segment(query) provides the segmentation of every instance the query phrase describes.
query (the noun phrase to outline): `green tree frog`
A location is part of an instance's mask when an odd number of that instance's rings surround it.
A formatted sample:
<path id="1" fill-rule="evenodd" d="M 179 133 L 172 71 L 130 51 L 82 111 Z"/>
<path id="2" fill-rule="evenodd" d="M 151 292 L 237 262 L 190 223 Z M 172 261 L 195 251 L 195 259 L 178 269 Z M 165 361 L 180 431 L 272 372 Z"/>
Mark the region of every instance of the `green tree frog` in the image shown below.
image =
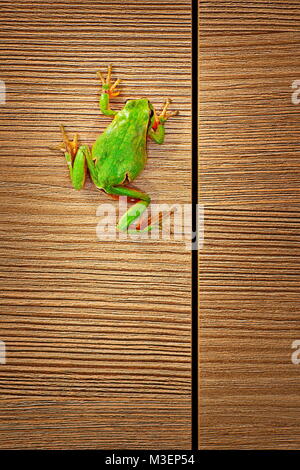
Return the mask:
<path id="1" fill-rule="evenodd" d="M 167 100 L 160 115 L 157 115 L 155 109 L 148 99 L 144 98 L 127 100 L 122 110 L 117 112 L 110 109 L 110 99 L 118 95 L 117 87 L 120 82 L 119 78 L 111 85 L 111 76 L 112 66 L 109 65 L 106 80 L 101 72 L 97 72 L 102 84 L 102 92 L 99 103 L 101 112 L 113 119 L 106 129 L 96 140 L 91 149 L 86 145 L 79 146 L 77 133 L 70 142 L 62 124 L 61 128 L 63 143 L 59 147 L 64 153 L 73 187 L 78 190 L 83 188 L 85 182 L 87 167 L 91 178 L 96 187 L 115 198 L 123 196 L 135 202 L 119 220 L 117 228 L 122 231 L 129 231 L 131 224 L 141 216 L 150 203 L 150 197 L 145 193 L 127 186 L 142 172 L 147 160 L 146 141 L 148 136 L 160 145 L 164 140 L 164 123 L 170 117 L 176 115 L 177 111 L 170 113 L 166 112 L 171 101 Z M 146 227 L 142 228 L 137 226 L 135 230 L 144 231 L 150 231 L 154 224 L 148 221 Z"/>

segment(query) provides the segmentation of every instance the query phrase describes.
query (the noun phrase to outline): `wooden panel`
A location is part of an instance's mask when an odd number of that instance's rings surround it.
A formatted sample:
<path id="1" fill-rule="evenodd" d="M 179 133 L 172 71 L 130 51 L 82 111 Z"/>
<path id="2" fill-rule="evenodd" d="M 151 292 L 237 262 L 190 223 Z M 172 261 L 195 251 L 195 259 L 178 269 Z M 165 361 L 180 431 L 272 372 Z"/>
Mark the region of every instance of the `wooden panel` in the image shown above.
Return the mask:
<path id="1" fill-rule="evenodd" d="M 148 96 L 158 109 L 166 96 L 172 98 L 180 114 L 166 123 L 166 138 L 163 147 L 149 142 L 149 161 L 146 169 L 136 182 L 136 186 L 150 193 L 155 203 L 190 203 L 191 153 L 190 130 L 190 54 L 191 10 L 189 2 L 159 1 L 83 1 L 63 0 L 58 2 L 17 0 L 1 2 L 1 78 L 7 85 L 7 104 L 1 106 L 1 278 L 2 299 L 0 337 L 7 345 L 7 365 L 0 365 L 1 417 L 0 448 L 190 448 L 190 253 L 183 242 L 171 240 L 125 241 L 99 241 L 96 236 L 97 217 L 96 210 L 99 204 L 111 202 L 88 181 L 84 190 L 76 192 L 71 187 L 63 155 L 50 147 L 60 142 L 59 125 L 62 121 L 69 132 L 79 131 L 81 143 L 91 143 L 111 120 L 99 114 L 98 103 L 100 88 L 95 71 L 112 63 L 114 77 L 122 79 L 122 93 L 111 106 L 120 110 L 126 98 Z"/>
<path id="2" fill-rule="evenodd" d="M 280 2 L 275 1 L 226 2 L 205 1 L 200 4 L 200 60 L 201 64 L 200 91 L 200 105 L 201 199 L 205 206 L 205 246 L 201 254 L 200 319 L 201 330 L 200 399 L 200 447 L 208 449 L 298 449 L 300 444 L 300 398 L 299 367 L 291 362 L 292 342 L 300 338 L 299 303 L 300 299 L 299 202 L 299 106 L 293 105 L 291 99 L 293 81 L 299 78 L 300 9 L 297 1 Z"/>

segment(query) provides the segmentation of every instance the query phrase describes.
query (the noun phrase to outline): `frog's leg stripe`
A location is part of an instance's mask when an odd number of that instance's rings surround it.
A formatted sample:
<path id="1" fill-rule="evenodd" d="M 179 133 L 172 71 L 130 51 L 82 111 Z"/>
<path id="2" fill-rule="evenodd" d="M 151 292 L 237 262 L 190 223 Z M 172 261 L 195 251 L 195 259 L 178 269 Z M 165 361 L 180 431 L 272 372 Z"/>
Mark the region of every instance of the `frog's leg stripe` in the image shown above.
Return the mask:
<path id="1" fill-rule="evenodd" d="M 97 186 L 97 175 L 95 165 L 95 163 L 92 157 L 92 153 L 89 147 L 87 146 L 85 146 L 85 154 L 88 167 L 91 178 L 95 185 Z"/>
<path id="2" fill-rule="evenodd" d="M 122 231 L 131 231 L 127 229 L 135 220 L 141 216 L 146 209 L 150 203 L 151 199 L 148 195 L 142 192 L 123 186 L 116 186 L 109 188 L 105 188 L 105 191 L 110 194 L 113 194 L 119 196 L 125 196 L 129 198 L 136 199 L 138 202 L 129 208 L 127 212 L 120 218 L 117 228 Z M 152 227 L 146 227 L 143 231 L 151 230 Z M 141 230 L 133 230 L 135 233 Z"/>
<path id="3" fill-rule="evenodd" d="M 133 199 L 138 200 L 142 200 L 146 202 L 150 203 L 151 199 L 147 194 L 132 188 L 129 188 L 125 186 L 114 186 L 107 189 L 105 188 L 106 192 L 110 194 L 114 194 L 120 196 L 126 196 Z"/>

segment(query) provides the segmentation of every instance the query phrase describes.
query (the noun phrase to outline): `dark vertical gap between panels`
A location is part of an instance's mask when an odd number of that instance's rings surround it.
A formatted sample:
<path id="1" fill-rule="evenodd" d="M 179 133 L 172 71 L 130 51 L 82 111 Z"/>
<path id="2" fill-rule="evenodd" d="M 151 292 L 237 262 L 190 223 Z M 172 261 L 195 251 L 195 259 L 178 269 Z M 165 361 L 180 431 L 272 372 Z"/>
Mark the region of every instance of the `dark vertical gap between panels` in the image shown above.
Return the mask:
<path id="1" fill-rule="evenodd" d="M 198 450 L 198 358 L 198 267 L 197 225 L 198 184 L 198 0 L 192 0 L 192 132 L 192 223 L 192 306 L 192 396 L 192 450 Z"/>

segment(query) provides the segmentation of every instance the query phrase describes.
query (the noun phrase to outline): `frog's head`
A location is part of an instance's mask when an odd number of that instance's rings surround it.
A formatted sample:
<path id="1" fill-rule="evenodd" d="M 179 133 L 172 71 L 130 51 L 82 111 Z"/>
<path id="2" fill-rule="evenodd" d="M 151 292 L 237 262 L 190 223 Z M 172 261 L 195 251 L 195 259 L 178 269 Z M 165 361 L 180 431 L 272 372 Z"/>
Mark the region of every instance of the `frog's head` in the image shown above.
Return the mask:
<path id="1" fill-rule="evenodd" d="M 137 120 L 141 123 L 147 124 L 148 126 L 153 125 L 154 121 L 154 108 L 147 98 L 143 98 L 141 99 L 130 99 L 126 101 L 124 109 L 127 111 L 131 118 Z"/>

